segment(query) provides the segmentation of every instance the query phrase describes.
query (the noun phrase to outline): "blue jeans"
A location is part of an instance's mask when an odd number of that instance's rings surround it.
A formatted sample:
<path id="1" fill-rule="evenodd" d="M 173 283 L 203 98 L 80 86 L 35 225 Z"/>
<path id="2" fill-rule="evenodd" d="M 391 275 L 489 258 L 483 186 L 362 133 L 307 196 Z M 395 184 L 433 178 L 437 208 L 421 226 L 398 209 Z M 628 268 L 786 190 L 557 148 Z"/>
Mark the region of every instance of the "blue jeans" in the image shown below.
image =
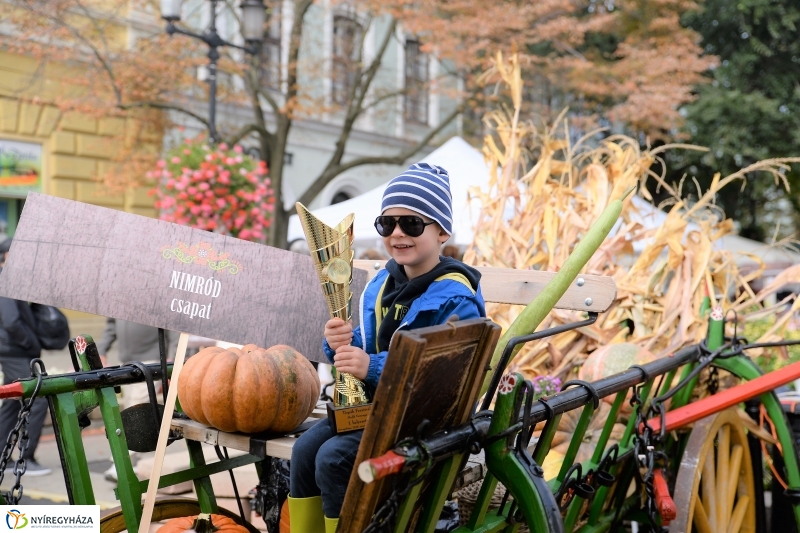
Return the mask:
<path id="1" fill-rule="evenodd" d="M 327 420 L 322 420 L 299 437 L 292 449 L 290 476 L 290 496 L 294 498 L 304 498 L 321 496 L 324 515 L 329 518 L 339 518 L 347 488 L 362 436 L 364 430 L 347 433 L 337 434 L 331 429 Z"/>

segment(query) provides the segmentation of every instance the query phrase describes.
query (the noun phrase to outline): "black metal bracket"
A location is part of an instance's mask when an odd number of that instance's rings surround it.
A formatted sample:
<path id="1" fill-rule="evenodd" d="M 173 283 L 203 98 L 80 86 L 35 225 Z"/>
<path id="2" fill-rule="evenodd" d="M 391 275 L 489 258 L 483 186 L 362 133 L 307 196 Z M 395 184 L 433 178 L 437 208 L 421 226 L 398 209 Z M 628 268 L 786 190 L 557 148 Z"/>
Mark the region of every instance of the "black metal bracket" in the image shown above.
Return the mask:
<path id="1" fill-rule="evenodd" d="M 501 378 L 516 347 L 521 344 L 555 335 L 590 325 L 597 321 L 598 316 L 598 312 L 588 312 L 589 316 L 586 320 L 562 325 L 526 335 L 514 337 L 510 339 L 504 350 L 492 376 L 489 387 L 479 410 L 483 411 L 488 409 L 495 394 Z"/>

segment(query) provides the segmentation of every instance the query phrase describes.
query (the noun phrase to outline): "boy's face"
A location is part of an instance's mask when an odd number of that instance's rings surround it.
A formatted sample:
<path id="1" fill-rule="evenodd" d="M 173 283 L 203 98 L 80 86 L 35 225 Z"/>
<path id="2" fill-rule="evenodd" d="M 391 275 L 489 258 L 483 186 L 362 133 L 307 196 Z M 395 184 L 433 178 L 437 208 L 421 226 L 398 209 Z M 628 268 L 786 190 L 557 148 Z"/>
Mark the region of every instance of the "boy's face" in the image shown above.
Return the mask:
<path id="1" fill-rule="evenodd" d="M 391 235 L 387 237 L 382 237 L 387 252 L 398 264 L 403 266 L 409 279 L 428 272 L 439 262 L 439 251 L 442 244 L 448 240 L 450 236 L 436 223 L 425 226 L 424 233 L 417 237 L 411 237 L 405 234 L 398 223 Z M 432 222 L 429 218 L 408 209 L 396 207 L 388 209 L 381 214 L 385 216 L 418 216 L 426 222 Z"/>

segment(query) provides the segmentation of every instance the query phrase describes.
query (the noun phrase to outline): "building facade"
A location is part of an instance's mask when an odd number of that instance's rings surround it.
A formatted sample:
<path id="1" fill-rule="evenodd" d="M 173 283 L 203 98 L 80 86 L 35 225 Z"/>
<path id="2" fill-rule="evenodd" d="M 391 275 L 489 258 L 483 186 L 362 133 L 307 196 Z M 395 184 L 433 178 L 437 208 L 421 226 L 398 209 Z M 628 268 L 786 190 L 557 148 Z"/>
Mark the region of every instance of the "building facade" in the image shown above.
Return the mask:
<path id="1" fill-rule="evenodd" d="M 149 216 L 157 215 L 146 186 L 111 194 L 99 180 L 113 168 L 114 139 L 126 125 L 124 118 L 99 118 L 76 112 L 61 112 L 56 105 L 72 73 L 64 65 L 43 65 L 38 59 L 0 48 L 0 234 L 13 235 L 27 192 L 38 192 Z M 391 27 L 389 17 L 371 18 L 348 5 L 322 0 L 314 4 L 306 14 L 298 69 L 303 98 L 310 102 L 293 122 L 284 169 L 284 197 L 287 208 L 320 175 L 336 146 L 355 69 L 366 67 L 375 57 L 378 47 Z M 392 156 L 414 145 L 454 109 L 456 102 L 443 95 L 456 83 L 440 74 L 441 64 L 422 50 L 420 41 L 396 27 L 366 99 L 369 109 L 362 114 L 348 140 L 345 159 L 366 156 Z M 262 67 L 261 84 L 280 103 L 285 92 L 289 44 L 294 3 L 290 0 L 278 0 L 271 6 L 260 60 Z M 312 203 L 312 208 L 346 200 L 380 185 L 403 169 L 403 165 L 377 165 L 357 167 L 335 178 Z M 122 46 L 132 46 L 140 37 L 165 31 L 156 13 L 132 9 L 114 14 L 115 36 Z M 246 107 L 219 102 L 218 126 L 221 131 L 233 131 L 253 118 L 252 111 Z M 184 1 L 185 24 L 201 29 L 207 25 L 210 2 L 203 0 Z M 164 151 L 182 135 L 177 130 L 140 136 L 141 149 Z M 217 25 L 226 39 L 237 41 L 238 30 L 231 13 L 220 12 Z M 171 119 L 190 131 L 199 129 L 199 125 L 174 112 Z M 433 140 L 435 145 L 457 132 L 458 122 L 454 121 Z M 5 23 L 0 28 L 1 33 L 13 37 L 16 29 Z M 196 111 L 204 113 L 207 103 L 199 100 L 193 104 Z M 424 148 L 416 157 L 424 156 L 433 146 Z M 242 83 L 233 77 L 228 83 Z"/>

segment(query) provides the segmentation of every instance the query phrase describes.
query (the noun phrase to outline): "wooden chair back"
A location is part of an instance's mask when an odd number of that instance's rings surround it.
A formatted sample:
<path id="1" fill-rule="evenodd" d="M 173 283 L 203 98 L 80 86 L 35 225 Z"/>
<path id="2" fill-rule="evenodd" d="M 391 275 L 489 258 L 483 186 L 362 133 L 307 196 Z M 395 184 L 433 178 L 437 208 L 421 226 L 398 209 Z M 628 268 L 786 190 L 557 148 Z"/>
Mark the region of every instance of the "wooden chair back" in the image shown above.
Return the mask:
<path id="1" fill-rule="evenodd" d="M 401 439 L 414 436 L 423 420 L 429 420 L 428 431 L 432 432 L 466 422 L 473 412 L 492 354 L 500 335 L 500 327 L 487 318 L 462 321 L 410 331 L 401 331 L 394 336 L 374 399 L 371 415 L 364 432 L 356 460 L 356 465 L 369 458 L 380 456 L 392 448 Z M 361 533 L 368 525 L 378 505 L 384 501 L 391 489 L 391 479 L 379 480 L 369 485 L 362 483 L 355 468 L 350 479 L 339 523 L 339 533 Z"/>

